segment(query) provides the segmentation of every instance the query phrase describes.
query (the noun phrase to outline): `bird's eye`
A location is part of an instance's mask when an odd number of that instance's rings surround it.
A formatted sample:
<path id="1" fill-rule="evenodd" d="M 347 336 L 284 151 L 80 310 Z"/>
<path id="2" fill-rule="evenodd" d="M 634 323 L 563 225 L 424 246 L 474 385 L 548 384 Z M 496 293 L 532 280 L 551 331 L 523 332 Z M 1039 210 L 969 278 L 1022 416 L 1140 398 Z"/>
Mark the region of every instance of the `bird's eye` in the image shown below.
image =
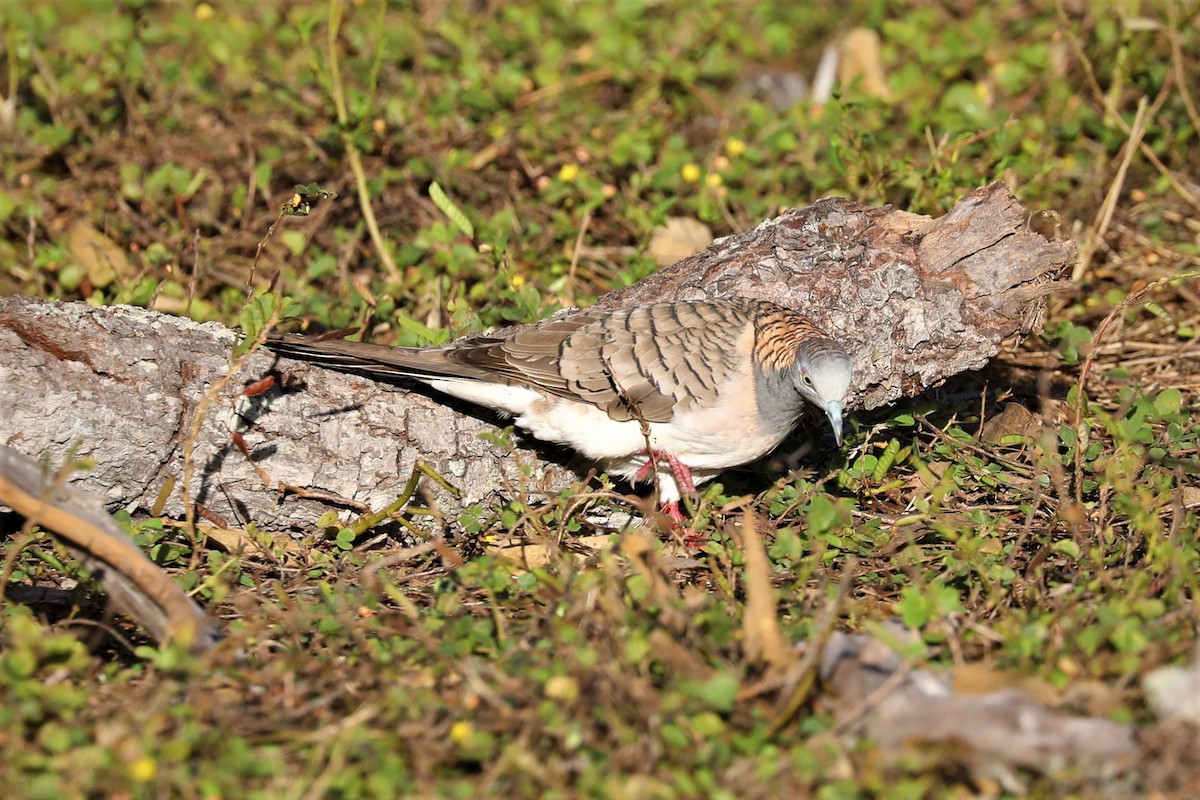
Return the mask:
<path id="1" fill-rule="evenodd" d="M 808 374 L 802 374 L 802 380 L 805 386 L 811 387 L 812 383 L 811 379 Z"/>

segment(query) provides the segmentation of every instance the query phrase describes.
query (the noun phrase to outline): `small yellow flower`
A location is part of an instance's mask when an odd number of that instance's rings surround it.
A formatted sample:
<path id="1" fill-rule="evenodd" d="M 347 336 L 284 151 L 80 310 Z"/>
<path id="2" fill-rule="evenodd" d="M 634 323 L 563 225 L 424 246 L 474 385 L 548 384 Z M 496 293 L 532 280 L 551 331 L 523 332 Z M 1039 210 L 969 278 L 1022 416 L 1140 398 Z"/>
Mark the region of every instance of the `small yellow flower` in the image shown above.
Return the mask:
<path id="1" fill-rule="evenodd" d="M 744 141 L 737 138 L 729 138 L 725 144 L 725 152 L 732 158 L 737 158 L 745 153 L 746 149 L 746 145 Z"/>
<path id="2" fill-rule="evenodd" d="M 523 275 L 519 274 L 515 274 L 511 276 L 510 283 L 513 288 L 519 288 L 526 284 L 526 279 Z"/>
<path id="3" fill-rule="evenodd" d="M 701 173 L 700 167 L 694 163 L 686 163 L 681 169 L 681 176 L 683 180 L 689 183 L 696 183 L 700 179 Z"/>
<path id="4" fill-rule="evenodd" d="M 713 189 L 720 187 L 723 182 L 722 176 L 716 173 L 709 173 L 705 178 L 705 183 L 708 188 Z"/>
<path id="5" fill-rule="evenodd" d="M 148 756 L 141 756 L 129 764 L 127 768 L 130 776 L 133 780 L 144 783 L 154 780 L 157 774 L 157 765 L 155 760 Z"/>
<path id="6" fill-rule="evenodd" d="M 470 722 L 460 720 L 452 725 L 450 732 L 450 738 L 456 743 L 460 744 L 467 740 L 473 733 L 473 729 Z"/>
<path id="7" fill-rule="evenodd" d="M 213 6 L 205 2 L 201 2 L 195 8 L 194 12 L 196 20 L 203 22 L 211 19 L 214 17 L 215 13 Z"/>
<path id="8" fill-rule="evenodd" d="M 570 183 L 575 181 L 578 177 L 580 171 L 579 166 L 573 163 L 566 163 L 559 169 L 558 177 L 561 181 Z"/>

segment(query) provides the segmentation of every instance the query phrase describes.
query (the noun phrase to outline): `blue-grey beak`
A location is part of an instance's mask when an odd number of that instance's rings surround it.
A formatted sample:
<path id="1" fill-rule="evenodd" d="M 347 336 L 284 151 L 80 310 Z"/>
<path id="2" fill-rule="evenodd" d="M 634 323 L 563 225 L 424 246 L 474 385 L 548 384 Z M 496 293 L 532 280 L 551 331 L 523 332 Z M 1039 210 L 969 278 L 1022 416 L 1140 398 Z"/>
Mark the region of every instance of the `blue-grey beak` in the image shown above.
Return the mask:
<path id="1" fill-rule="evenodd" d="M 829 401 L 825 406 L 825 411 L 828 418 L 834 434 L 836 443 L 840 447 L 843 441 L 842 426 L 842 406 L 840 401 Z"/>

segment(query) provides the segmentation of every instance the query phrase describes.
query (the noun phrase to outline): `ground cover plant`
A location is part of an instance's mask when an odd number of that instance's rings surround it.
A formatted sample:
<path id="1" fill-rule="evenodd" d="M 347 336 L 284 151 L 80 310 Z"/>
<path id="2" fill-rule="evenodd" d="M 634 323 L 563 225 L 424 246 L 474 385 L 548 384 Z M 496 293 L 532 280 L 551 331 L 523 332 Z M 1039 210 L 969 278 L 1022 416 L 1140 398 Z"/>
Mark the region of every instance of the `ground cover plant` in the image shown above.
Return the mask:
<path id="1" fill-rule="evenodd" d="M 669 216 L 700 220 L 721 236 L 829 194 L 938 216 L 969 190 L 998 179 L 1080 244 L 1080 261 L 1048 308 L 1042 333 L 1010 347 L 986 369 L 892 408 L 850 416 L 843 450 L 815 449 L 794 472 L 777 458 L 706 485 L 695 512 L 710 540 L 695 554 L 668 549 L 669 532 L 600 536 L 568 513 L 572 499 L 514 496 L 461 519 L 455 541 L 426 543 L 373 529 L 274 538 L 247 521 L 240 545 L 192 540 L 172 521 L 119 511 L 136 540 L 228 629 L 226 641 L 207 657 L 149 644 L 132 625 L 101 619 L 80 591 L 80 607 L 15 602 L 35 587 L 90 586 L 51 539 L 2 516 L 8 597 L 0 622 L 0 769 L 7 797 L 261 797 L 530 796 L 545 797 L 921 797 L 1101 794 L 1195 796 L 1200 767 L 1186 727 L 1157 740 L 1141 679 L 1163 664 L 1185 664 L 1195 651 L 1200 560 L 1200 280 L 1200 8 L 1194 3 L 1008 3 L 432 2 L 398 6 L 381 2 L 0 3 L 0 292 L 104 304 L 124 303 L 233 324 L 274 279 L 301 319 L 318 328 L 367 327 L 376 341 L 417 345 L 579 304 L 654 272 L 649 242 Z M 1057 706 L 1139 723 L 1151 737 L 1140 761 L 1112 780 L 1071 770 L 997 776 L 952 747 L 882 751 L 852 738 L 809 681 L 788 694 L 763 685 L 747 624 L 753 550 L 740 529 L 749 524 L 763 543 L 775 599 L 768 613 L 787 642 L 819 640 L 832 628 L 869 632 L 895 616 L 920 633 L 913 664 L 981 668 L 985 684 L 1020 683 Z M 852 80 L 825 103 L 779 104 L 748 89 L 756 75 L 812 74 L 822 48 L 858 25 L 880 33 L 887 91 Z M 518 540 L 538 548 L 540 563 L 523 569 L 488 547 Z M 597 482 L 595 502 L 626 507 Z"/>

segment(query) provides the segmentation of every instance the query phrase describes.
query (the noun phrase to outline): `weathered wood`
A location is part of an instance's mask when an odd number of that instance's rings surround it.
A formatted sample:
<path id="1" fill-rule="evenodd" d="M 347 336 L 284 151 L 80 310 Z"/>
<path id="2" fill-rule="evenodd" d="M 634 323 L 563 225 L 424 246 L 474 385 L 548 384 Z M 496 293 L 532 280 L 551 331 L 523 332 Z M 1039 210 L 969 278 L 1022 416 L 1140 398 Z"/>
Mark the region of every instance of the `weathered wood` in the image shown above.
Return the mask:
<path id="1" fill-rule="evenodd" d="M 12 507 L 28 520 L 55 534 L 104 588 L 117 610 L 140 622 L 157 641 L 175 639 L 197 650 L 204 650 L 216 643 L 219 637 L 217 630 L 200 609 L 121 529 L 118 523 L 104 511 L 99 501 L 76 487 L 60 484 L 53 470 L 0 444 L 0 502 Z"/>
<path id="2" fill-rule="evenodd" d="M 271 372 L 278 365 L 274 355 L 261 350 L 209 409 L 197 437 L 191 497 L 231 527 L 254 521 L 259 527 L 277 530 L 310 526 L 329 506 L 326 502 L 279 493 L 279 483 L 334 494 L 379 509 L 399 494 L 420 458 L 463 491 L 465 503 L 482 500 L 522 477 L 522 464 L 530 468 L 529 488 L 565 485 L 574 475 L 521 448 L 510 453 L 478 437 L 495 429 L 493 416 L 462 405 L 455 411 L 421 394 L 288 362 L 283 370 L 302 385 L 254 398 L 239 397 L 244 385 Z M 0 299 L 0 439 L 27 455 L 61 461 L 72 446 L 95 466 L 71 478 L 113 505 L 151 508 L 169 478 L 177 482 L 164 507 L 167 515 L 183 516 L 178 485 L 183 473 L 183 441 L 206 388 L 227 373 L 237 333 L 216 323 L 204 324 L 131 307 L 94 308 L 82 303 L 46 303 L 23 298 Z M 269 474 L 270 488 L 232 441 L 231 433 L 241 432 L 256 462 Z"/>
<path id="3" fill-rule="evenodd" d="M 961 371 L 980 367 L 998 352 L 1004 340 L 1031 330 L 1055 281 L 1075 258 L 1073 242 L 1048 240 L 1028 224 L 1029 215 L 1002 184 L 969 193 L 951 212 L 937 220 L 887 208 L 866 208 L 849 200 L 829 199 L 788 212 L 599 301 L 606 306 L 736 295 L 764 298 L 800 310 L 848 345 L 857 375 L 848 408 L 873 408 L 918 393 Z M 570 455 L 517 438 L 521 446 L 509 450 L 478 438 L 499 421 L 488 412 L 432 396 L 259 353 L 208 410 L 198 439 L 193 497 L 232 526 L 251 521 L 270 529 L 303 528 L 329 507 L 322 501 L 278 493 L 278 483 L 326 491 L 378 509 L 399 495 L 417 460 L 425 461 L 463 492 L 459 501 L 434 488 L 447 511 L 497 495 L 557 490 L 577 479 Z M 183 439 L 204 389 L 227 371 L 236 332 L 128 307 L 102 308 L 10 298 L 0 300 L 0 438 L 26 454 L 61 459 L 73 443 L 97 465 L 78 480 L 113 504 L 151 507 L 168 477 L 181 476 Z M 303 389 L 275 389 L 258 398 L 238 398 L 241 388 L 277 366 L 303 382 Z M 273 484 L 269 489 L 230 438 L 240 431 Z M 167 514 L 182 514 L 177 490 L 165 505 Z"/>

